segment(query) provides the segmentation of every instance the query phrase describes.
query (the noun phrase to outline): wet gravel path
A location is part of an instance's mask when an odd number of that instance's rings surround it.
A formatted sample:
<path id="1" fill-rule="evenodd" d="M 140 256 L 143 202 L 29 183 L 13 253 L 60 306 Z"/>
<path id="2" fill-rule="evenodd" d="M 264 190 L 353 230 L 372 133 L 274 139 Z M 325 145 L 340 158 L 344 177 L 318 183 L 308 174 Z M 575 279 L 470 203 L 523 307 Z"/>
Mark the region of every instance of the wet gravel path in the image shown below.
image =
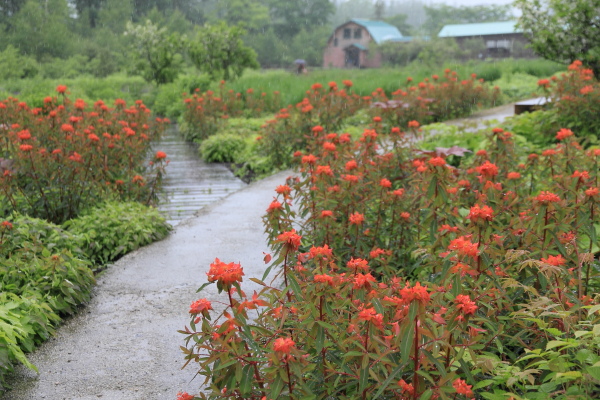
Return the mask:
<path id="1" fill-rule="evenodd" d="M 204 163 L 199 157 L 197 147 L 185 141 L 174 124 L 164 134 L 161 140 L 153 145 L 154 151 L 163 151 L 167 154 L 169 162 L 163 183 L 162 194 L 160 195 L 159 210 L 173 226 L 194 215 L 199 209 L 216 201 L 246 186 L 244 182 L 233 175 L 225 165 Z"/>
<path id="2" fill-rule="evenodd" d="M 119 260 L 100 277 L 92 301 L 58 330 L 57 336 L 40 347 L 29 359 L 39 368 L 39 374 L 20 368 L 17 375 L 11 380 L 16 387 L 2 398 L 9 400 L 41 399 L 116 400 L 150 400 L 175 399 L 179 389 L 197 393 L 201 385 L 201 379 L 192 380 L 195 372 L 191 367 L 180 370 L 184 360 L 179 346 L 184 344 L 183 335 L 176 332 L 189 322 L 189 303 L 201 297 L 218 298 L 215 285 L 211 286 L 199 295 L 194 292 L 205 280 L 209 265 L 217 257 L 227 262 L 241 262 L 246 275 L 243 287 L 249 293 L 258 288 L 247 280 L 251 277 L 261 278 L 265 268 L 262 252 L 268 250 L 261 218 L 275 193 L 273 188 L 285 182 L 289 172 L 284 172 L 250 185 L 201 210 L 196 217 L 181 222 L 169 237 L 132 253 Z"/>

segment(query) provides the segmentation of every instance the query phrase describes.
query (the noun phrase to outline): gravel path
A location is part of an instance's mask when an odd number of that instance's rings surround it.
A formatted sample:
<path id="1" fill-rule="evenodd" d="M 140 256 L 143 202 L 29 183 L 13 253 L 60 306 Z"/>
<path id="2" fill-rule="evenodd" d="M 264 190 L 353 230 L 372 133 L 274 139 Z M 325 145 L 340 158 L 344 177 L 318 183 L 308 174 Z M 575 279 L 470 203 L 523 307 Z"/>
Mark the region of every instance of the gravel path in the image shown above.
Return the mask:
<path id="1" fill-rule="evenodd" d="M 245 275 L 244 289 L 250 294 L 257 286 L 247 280 L 251 277 L 261 278 L 265 268 L 262 252 L 269 250 L 261 218 L 275 194 L 275 187 L 283 183 L 290 172 L 286 171 L 255 183 L 201 210 L 196 217 L 182 222 L 169 237 L 125 256 L 100 277 L 92 301 L 58 330 L 57 336 L 40 347 L 29 359 L 39 368 L 39 374 L 20 368 L 12 382 L 15 387 L 2 398 L 11 400 L 40 399 L 59 400 L 63 399 L 144 400 L 175 399 L 179 390 L 197 393 L 201 385 L 201 378 L 193 379 L 195 372 L 190 366 L 181 371 L 184 360 L 179 346 L 183 345 L 183 335 L 176 332 L 189 323 L 189 304 L 200 297 L 217 298 L 216 285 L 210 285 L 202 294 L 196 294 L 196 289 L 206 281 L 206 272 L 216 256 L 227 262 L 241 262 Z"/>

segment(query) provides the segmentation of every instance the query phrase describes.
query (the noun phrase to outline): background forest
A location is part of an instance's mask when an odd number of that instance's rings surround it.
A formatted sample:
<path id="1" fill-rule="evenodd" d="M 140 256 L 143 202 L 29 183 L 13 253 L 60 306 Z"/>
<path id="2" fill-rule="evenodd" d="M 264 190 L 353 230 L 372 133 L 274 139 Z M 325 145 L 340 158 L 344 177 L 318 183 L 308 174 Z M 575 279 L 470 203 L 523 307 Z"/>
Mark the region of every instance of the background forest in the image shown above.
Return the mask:
<path id="1" fill-rule="evenodd" d="M 229 27 L 241 27 L 243 42 L 256 52 L 258 62 L 262 68 L 293 68 L 294 60 L 302 58 L 311 66 L 320 66 L 322 62 L 322 51 L 334 27 L 354 17 L 381 19 L 397 26 L 403 35 L 415 37 L 415 41 L 409 45 L 384 49 L 390 64 L 405 64 L 417 58 L 428 46 L 435 48 L 435 40 L 427 41 L 422 38 L 434 38 L 444 24 L 506 20 L 512 16 L 510 6 L 455 7 L 444 5 L 426 5 L 418 0 L 305 0 L 299 1 L 277 0 L 2 0 L 0 4 L 0 27 L 3 39 L 0 44 L 0 80 L 39 77 L 57 79 L 85 75 L 103 77 L 120 72 L 143 76 L 139 63 L 139 54 L 130 51 L 135 44 L 136 35 L 124 33 L 140 26 L 153 27 L 163 42 L 169 42 L 171 47 L 165 50 L 167 56 L 173 58 L 171 75 L 166 77 L 166 82 L 174 79 L 178 72 L 192 66 L 193 62 L 188 54 L 178 50 L 184 43 L 195 40 L 206 24 L 217 24 L 221 21 Z"/>

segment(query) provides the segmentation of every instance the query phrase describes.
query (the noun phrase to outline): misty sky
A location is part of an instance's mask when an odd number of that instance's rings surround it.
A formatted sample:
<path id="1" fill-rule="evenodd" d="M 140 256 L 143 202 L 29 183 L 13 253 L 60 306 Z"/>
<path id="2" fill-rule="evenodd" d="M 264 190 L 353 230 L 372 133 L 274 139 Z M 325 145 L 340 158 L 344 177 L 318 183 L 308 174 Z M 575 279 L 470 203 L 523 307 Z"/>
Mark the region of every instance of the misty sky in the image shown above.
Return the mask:
<path id="1" fill-rule="evenodd" d="M 464 6 L 487 5 L 500 5 L 511 4 L 514 0 L 424 0 L 423 3 L 428 5 L 433 4 L 438 4 L 442 3 L 454 6 Z"/>

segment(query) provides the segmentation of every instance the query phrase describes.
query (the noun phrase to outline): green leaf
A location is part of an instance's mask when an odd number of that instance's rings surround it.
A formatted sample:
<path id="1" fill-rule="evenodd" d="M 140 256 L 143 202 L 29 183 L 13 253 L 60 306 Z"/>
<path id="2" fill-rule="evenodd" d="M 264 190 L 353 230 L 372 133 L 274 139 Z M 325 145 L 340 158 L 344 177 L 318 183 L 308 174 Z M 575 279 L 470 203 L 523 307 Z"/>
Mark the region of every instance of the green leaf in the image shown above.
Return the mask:
<path id="1" fill-rule="evenodd" d="M 407 362 L 411 353 L 411 349 L 413 344 L 414 336 L 413 320 L 408 320 L 404 328 L 401 332 L 402 338 L 400 345 L 400 349 L 401 363 L 404 364 Z"/>
<path id="2" fill-rule="evenodd" d="M 318 326 L 317 331 L 315 346 L 316 346 L 315 349 L 317 353 L 321 353 L 322 350 L 324 346 L 325 337 L 324 330 L 322 326 Z"/>
<path id="3" fill-rule="evenodd" d="M 569 343 L 564 341 L 554 340 L 553 341 L 549 341 L 546 346 L 546 350 L 550 350 L 557 347 L 564 346 L 568 345 Z"/>
<path id="4" fill-rule="evenodd" d="M 359 389 L 362 393 L 362 391 L 367 389 L 369 376 L 369 367 L 368 365 L 360 370 L 359 381 Z M 368 360 L 368 356 L 366 356 L 367 358 Z"/>
<path id="5" fill-rule="evenodd" d="M 407 364 L 403 363 L 395 368 L 388 376 L 385 381 L 384 381 L 378 385 L 379 388 L 377 392 L 373 395 L 373 400 L 377 399 L 386 389 L 390 383 L 396 376 L 396 375 L 404 369 L 406 365 Z"/>
<path id="6" fill-rule="evenodd" d="M 279 375 L 277 375 L 274 380 L 272 384 L 271 386 L 270 384 L 270 391 L 269 396 L 266 397 L 269 399 L 277 399 L 280 393 L 283 388 L 285 383 L 284 382 Z"/>
<path id="7" fill-rule="evenodd" d="M 293 274 L 288 274 L 288 281 L 291 288 L 293 289 L 294 293 L 298 300 L 302 300 L 303 298 L 303 294 L 301 289 Z"/>
<path id="8" fill-rule="evenodd" d="M 248 394 L 251 392 L 253 385 L 253 366 L 249 364 L 249 365 L 244 366 L 242 373 L 242 376 L 239 385 L 240 391 L 244 394 Z"/>
<path id="9" fill-rule="evenodd" d="M 439 360 L 432 355 L 429 351 L 423 349 L 423 350 L 420 351 L 425 354 L 430 361 L 434 364 L 441 375 L 443 377 L 445 377 L 447 373 L 445 367 L 441 364 Z"/>

